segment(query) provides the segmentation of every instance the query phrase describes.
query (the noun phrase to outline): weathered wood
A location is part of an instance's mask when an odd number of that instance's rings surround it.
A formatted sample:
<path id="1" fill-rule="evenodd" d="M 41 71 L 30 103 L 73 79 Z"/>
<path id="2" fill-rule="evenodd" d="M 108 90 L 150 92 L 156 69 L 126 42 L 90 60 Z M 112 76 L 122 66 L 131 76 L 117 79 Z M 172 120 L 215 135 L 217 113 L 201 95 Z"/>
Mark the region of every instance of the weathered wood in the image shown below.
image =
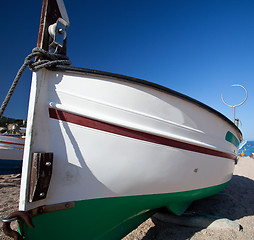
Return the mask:
<path id="1" fill-rule="evenodd" d="M 37 47 L 41 48 L 47 51 L 49 50 L 49 46 L 53 41 L 52 37 L 49 35 L 48 28 L 51 25 L 57 22 L 58 18 L 61 18 L 62 16 L 56 0 L 43 0 L 40 23 L 39 30 L 37 45 Z M 66 38 L 64 41 L 63 47 L 58 50 L 58 54 L 66 55 Z"/>

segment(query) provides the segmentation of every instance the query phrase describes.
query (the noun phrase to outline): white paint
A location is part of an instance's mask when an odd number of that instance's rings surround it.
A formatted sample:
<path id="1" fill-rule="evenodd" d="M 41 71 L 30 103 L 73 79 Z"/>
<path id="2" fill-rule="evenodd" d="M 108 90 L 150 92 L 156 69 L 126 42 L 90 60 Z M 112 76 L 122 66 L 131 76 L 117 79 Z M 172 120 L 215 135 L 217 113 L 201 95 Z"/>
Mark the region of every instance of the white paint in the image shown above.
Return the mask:
<path id="1" fill-rule="evenodd" d="M 23 157 L 24 145 L 21 144 L 24 144 L 24 139 L 22 138 L 9 136 L 7 135 L 0 135 L 0 159 L 9 160 L 19 160 L 21 161 Z"/>
<path id="2" fill-rule="evenodd" d="M 237 135 L 234 128 L 216 115 L 192 103 L 149 87 L 112 78 L 57 72 L 43 70 L 34 74 L 30 98 L 28 121 L 28 134 L 26 142 L 21 188 L 20 210 L 29 209 L 42 205 L 70 201 L 107 197 L 178 192 L 208 187 L 224 183 L 231 179 L 234 168 L 233 160 L 177 149 L 96 130 L 73 124 L 53 119 L 49 119 L 48 112 L 49 105 L 55 108 L 96 119 L 124 127 L 178 140 L 199 146 L 230 153 L 237 151 L 236 147 L 224 139 L 228 130 Z M 53 174 L 46 199 L 32 203 L 27 203 L 28 185 L 30 172 L 29 168 L 32 152 L 54 152 Z"/>

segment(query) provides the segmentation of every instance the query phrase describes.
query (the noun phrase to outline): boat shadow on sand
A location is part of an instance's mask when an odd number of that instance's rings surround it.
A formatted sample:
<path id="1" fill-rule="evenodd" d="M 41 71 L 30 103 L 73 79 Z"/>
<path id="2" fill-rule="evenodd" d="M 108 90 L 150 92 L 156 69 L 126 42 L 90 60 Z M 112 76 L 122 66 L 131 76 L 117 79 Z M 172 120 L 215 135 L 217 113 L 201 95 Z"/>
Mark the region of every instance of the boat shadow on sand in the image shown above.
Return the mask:
<path id="1" fill-rule="evenodd" d="M 209 215 L 218 217 L 222 218 L 226 218 L 230 220 L 238 220 L 244 217 L 250 216 L 254 215 L 254 181 L 244 176 L 234 175 L 228 186 L 220 194 L 196 201 L 191 205 L 187 211 L 187 213 L 192 213 L 199 215 Z M 175 239 L 182 240 L 189 239 L 196 233 L 207 227 L 191 227 L 176 225 L 177 224 L 163 222 L 152 216 L 152 220 L 155 226 L 149 229 L 146 235 L 142 240 L 161 239 Z"/>

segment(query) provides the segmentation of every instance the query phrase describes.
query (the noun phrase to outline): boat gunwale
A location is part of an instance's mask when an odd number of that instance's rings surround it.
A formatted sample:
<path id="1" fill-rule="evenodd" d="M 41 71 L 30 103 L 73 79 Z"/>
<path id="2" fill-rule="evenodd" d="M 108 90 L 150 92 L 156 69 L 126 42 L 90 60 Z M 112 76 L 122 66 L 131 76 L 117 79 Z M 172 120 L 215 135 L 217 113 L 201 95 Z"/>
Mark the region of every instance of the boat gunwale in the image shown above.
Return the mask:
<path id="1" fill-rule="evenodd" d="M 64 72 L 79 73 L 84 74 L 88 74 L 106 77 L 114 78 L 118 80 L 126 81 L 153 88 L 155 89 L 182 99 L 186 101 L 194 104 L 204 109 L 220 118 L 230 125 L 237 131 L 240 142 L 242 141 L 242 133 L 240 129 L 229 119 L 224 115 L 211 107 L 193 98 L 179 92 L 173 90 L 164 86 L 145 80 L 120 74 L 113 73 L 104 71 L 91 69 L 87 68 L 76 67 L 70 66 L 59 65 L 49 68 L 48 69 L 48 70 Z"/>

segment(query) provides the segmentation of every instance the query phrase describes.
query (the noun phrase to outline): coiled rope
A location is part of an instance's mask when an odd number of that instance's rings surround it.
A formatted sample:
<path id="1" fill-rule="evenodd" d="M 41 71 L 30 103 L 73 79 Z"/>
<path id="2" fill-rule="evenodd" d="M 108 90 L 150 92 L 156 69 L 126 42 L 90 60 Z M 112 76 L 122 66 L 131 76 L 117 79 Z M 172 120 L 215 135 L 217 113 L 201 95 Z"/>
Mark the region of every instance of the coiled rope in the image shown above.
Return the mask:
<path id="1" fill-rule="evenodd" d="M 50 68 L 57 65 L 70 65 L 72 64 L 67 56 L 62 55 L 48 52 L 43 49 L 37 47 L 32 50 L 32 53 L 28 55 L 25 59 L 24 63 L 19 70 L 3 102 L 0 109 L 0 120 L 9 102 L 18 83 L 22 75 L 26 68 L 28 66 L 30 70 L 35 72 L 43 68 Z M 37 57 L 38 57 L 40 61 L 34 61 L 30 59 Z"/>

